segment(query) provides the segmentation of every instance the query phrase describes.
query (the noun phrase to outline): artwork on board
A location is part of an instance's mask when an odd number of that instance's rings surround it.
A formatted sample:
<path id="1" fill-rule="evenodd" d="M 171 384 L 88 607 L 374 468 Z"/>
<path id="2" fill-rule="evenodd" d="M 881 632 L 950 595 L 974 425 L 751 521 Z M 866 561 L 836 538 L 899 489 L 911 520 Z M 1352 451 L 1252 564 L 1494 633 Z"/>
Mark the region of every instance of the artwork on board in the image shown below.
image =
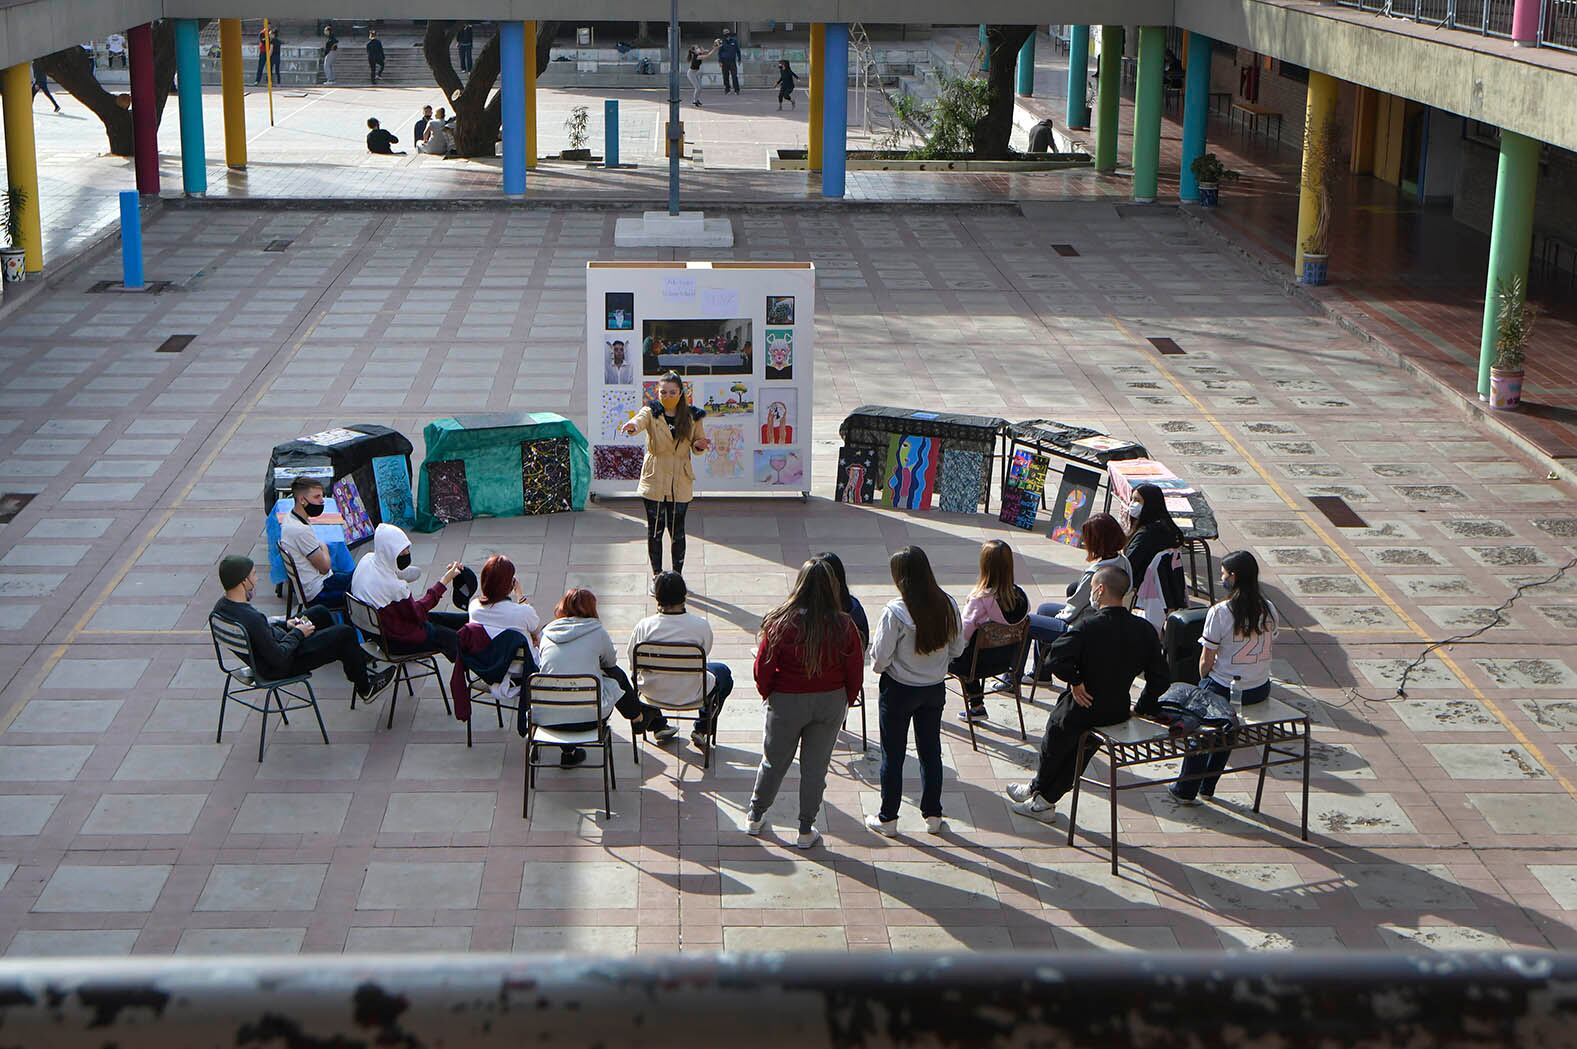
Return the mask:
<path id="1" fill-rule="evenodd" d="M 447 460 L 424 463 L 428 476 L 430 504 L 432 515 L 447 524 L 473 519 L 464 460 Z"/>
<path id="2" fill-rule="evenodd" d="M 756 483 L 772 486 L 800 486 L 804 480 L 804 464 L 799 450 L 774 448 L 757 450 L 753 452 L 754 476 Z"/>
<path id="3" fill-rule="evenodd" d="M 372 535 L 375 526 L 370 519 L 354 480 L 348 475 L 334 482 L 331 493 L 342 519 L 347 544 L 353 544 L 361 541 Z"/>
<path id="4" fill-rule="evenodd" d="M 375 483 L 383 520 L 401 527 L 414 527 L 414 507 L 411 489 L 411 481 L 404 455 L 376 456 L 372 461 Z"/>
<path id="5" fill-rule="evenodd" d="M 797 411 L 798 390 L 793 388 L 772 388 L 764 390 L 758 402 L 759 442 L 763 445 L 786 445 L 794 443 L 798 425 Z"/>
<path id="6" fill-rule="evenodd" d="M 644 448 L 637 446 L 594 445 L 593 450 L 593 478 L 601 480 L 619 480 L 634 481 L 639 480 L 644 456 Z"/>
<path id="7" fill-rule="evenodd" d="M 659 383 L 656 379 L 642 383 L 642 405 L 656 403 L 658 399 L 658 389 Z M 686 380 L 683 383 L 683 394 L 688 403 L 696 405 L 696 390 L 692 381 Z"/>
<path id="8" fill-rule="evenodd" d="M 715 424 L 709 419 L 705 431 L 710 444 L 707 451 L 696 457 L 694 461 L 699 476 L 712 480 L 740 481 L 746 477 L 749 464 L 747 457 L 748 431 L 744 426 Z"/>
<path id="9" fill-rule="evenodd" d="M 858 504 L 867 504 L 875 501 L 877 476 L 880 470 L 881 451 L 875 448 L 842 446 L 840 450 L 834 499 L 839 502 Z"/>
<path id="10" fill-rule="evenodd" d="M 634 388 L 602 389 L 600 397 L 600 409 L 598 423 L 598 440 L 610 443 L 645 443 L 641 435 L 627 436 L 618 429 L 641 409 L 640 396 Z"/>
<path id="11" fill-rule="evenodd" d="M 572 509 L 571 492 L 570 441 L 565 436 L 523 442 L 521 446 L 523 514 L 532 515 L 557 513 Z"/>
<path id="12" fill-rule="evenodd" d="M 1045 476 L 1049 468 L 1049 457 L 1026 449 L 1020 449 L 1015 451 L 1009 463 L 1007 486 L 1020 488 L 1043 496 Z"/>
<path id="13" fill-rule="evenodd" d="M 1003 487 L 999 520 L 1022 529 L 1031 531 L 1034 527 L 1041 500 L 1040 494 L 1023 488 Z"/>
<path id="14" fill-rule="evenodd" d="M 741 416 L 745 417 L 754 416 L 756 409 L 755 382 L 748 378 L 707 382 L 702 384 L 700 407 L 708 413 L 709 420 Z"/>
<path id="15" fill-rule="evenodd" d="M 936 487 L 941 448 L 939 440 L 931 437 L 894 435 L 889 440 L 883 475 L 883 504 L 902 509 L 929 510 Z"/>
<path id="16" fill-rule="evenodd" d="M 795 321 L 795 296 L 766 296 L 766 324 L 771 325 L 793 325 Z"/>
<path id="17" fill-rule="evenodd" d="M 948 446 L 943 450 L 938 483 L 939 509 L 945 512 L 962 513 L 974 513 L 979 509 L 985 468 L 985 453 Z"/>
<path id="18" fill-rule="evenodd" d="M 642 373 L 648 377 L 659 376 L 669 371 L 692 376 L 753 374 L 753 322 L 749 319 L 684 319 L 648 320 L 643 323 L 642 356 Z"/>
<path id="19" fill-rule="evenodd" d="M 634 330 L 634 292 L 607 292 L 605 296 L 605 326 L 607 330 L 618 331 Z"/>
<path id="20" fill-rule="evenodd" d="M 604 360 L 604 376 L 603 381 L 605 385 L 630 385 L 636 381 L 636 369 L 635 362 L 624 338 L 605 339 Z"/>
<path id="21" fill-rule="evenodd" d="M 1101 474 L 1070 463 L 1064 467 L 1061 483 L 1054 502 L 1049 505 L 1054 518 L 1049 536 L 1053 541 L 1075 547 L 1082 547 L 1082 529 L 1092 512 Z"/>
<path id="22" fill-rule="evenodd" d="M 764 346 L 766 359 L 765 366 L 765 379 L 773 381 L 793 379 L 794 340 L 794 330 L 790 328 L 768 328 L 765 332 Z"/>

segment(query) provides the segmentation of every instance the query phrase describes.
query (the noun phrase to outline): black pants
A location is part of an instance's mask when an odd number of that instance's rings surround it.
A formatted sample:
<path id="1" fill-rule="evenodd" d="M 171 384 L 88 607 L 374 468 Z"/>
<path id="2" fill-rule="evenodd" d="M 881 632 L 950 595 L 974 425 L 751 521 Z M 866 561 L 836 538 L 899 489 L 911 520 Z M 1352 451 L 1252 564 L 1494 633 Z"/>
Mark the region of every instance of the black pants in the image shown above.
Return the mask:
<path id="1" fill-rule="evenodd" d="M 1081 764 L 1078 759 L 1078 748 L 1083 733 L 1091 728 L 1121 723 L 1127 719 L 1129 714 L 1125 696 L 1120 707 L 1098 701 L 1088 709 L 1073 702 L 1071 693 L 1065 692 L 1059 700 L 1050 717 L 1040 745 L 1038 772 L 1031 786 L 1042 798 L 1054 803 L 1070 790 L 1076 778 L 1081 775 L 1094 755 L 1095 747 L 1087 748 Z"/>
<path id="2" fill-rule="evenodd" d="M 686 551 L 685 518 L 688 507 L 688 502 L 658 501 L 643 498 L 647 521 L 647 541 L 648 553 L 653 575 L 662 572 L 662 537 L 665 528 L 671 532 L 671 550 L 673 570 L 681 575 Z"/>
<path id="3" fill-rule="evenodd" d="M 375 60 L 369 58 L 369 64 L 370 78 L 375 84 L 378 78 L 383 74 L 385 65 L 384 60 Z"/>
<path id="4" fill-rule="evenodd" d="M 922 786 L 920 804 L 922 817 L 942 816 L 941 797 L 944 772 L 940 727 L 945 701 L 945 683 L 922 686 L 904 684 L 883 673 L 879 682 L 879 721 L 882 753 L 880 775 L 881 791 L 880 820 L 897 820 L 902 799 L 903 775 L 910 725 L 913 724 L 915 749 L 920 761 Z"/>
<path id="5" fill-rule="evenodd" d="M 311 606 L 302 614 L 314 624 L 314 632 L 299 643 L 290 662 L 289 670 L 291 675 L 302 674 L 337 661 L 341 664 L 346 679 L 359 688 L 367 684 L 369 659 L 359 642 L 356 630 L 351 626 L 335 623 L 331 611 L 320 606 Z"/>
<path id="6" fill-rule="evenodd" d="M 737 63 L 729 62 L 721 63 L 725 93 L 731 91 L 736 94 L 740 93 L 740 86 Z"/>
<path id="7" fill-rule="evenodd" d="M 274 85 L 280 85 L 280 54 L 277 47 L 269 58 L 269 63 L 272 67 L 272 73 L 271 80 Z M 260 49 L 256 66 L 254 83 L 259 84 L 263 83 L 265 68 L 265 56 Z"/>
<path id="8" fill-rule="evenodd" d="M 469 621 L 466 613 L 431 611 L 427 613 L 427 641 L 421 644 L 413 644 L 391 639 L 387 642 L 391 654 L 402 655 L 435 652 L 443 654 L 453 662 L 459 662 L 460 652 L 457 631 Z"/>
<path id="9" fill-rule="evenodd" d="M 41 91 L 57 110 L 61 108 L 49 89 L 47 83 L 47 78 L 41 76 L 33 82 L 32 95 L 34 96 Z"/>
<path id="10" fill-rule="evenodd" d="M 458 44 L 458 54 L 461 71 L 470 71 L 472 68 L 472 58 L 473 44 Z"/>

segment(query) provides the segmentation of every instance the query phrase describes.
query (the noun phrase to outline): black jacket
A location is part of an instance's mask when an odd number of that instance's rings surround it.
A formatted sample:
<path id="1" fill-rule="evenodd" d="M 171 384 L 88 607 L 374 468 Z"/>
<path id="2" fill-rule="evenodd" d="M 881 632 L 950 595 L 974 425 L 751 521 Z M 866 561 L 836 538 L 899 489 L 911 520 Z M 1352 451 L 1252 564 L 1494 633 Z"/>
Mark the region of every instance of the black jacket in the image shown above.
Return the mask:
<path id="1" fill-rule="evenodd" d="M 1129 541 L 1124 553 L 1133 569 L 1134 577 L 1130 582 L 1133 589 L 1142 586 L 1149 566 L 1156 556 L 1181 545 L 1183 537 L 1175 525 L 1164 519 L 1143 526 Z M 1186 582 L 1181 573 L 1166 566 L 1166 570 L 1159 572 L 1159 582 L 1168 610 L 1187 607 Z"/>
<path id="2" fill-rule="evenodd" d="M 1134 679 L 1143 673 L 1145 686 L 1137 707 L 1142 713 L 1152 708 L 1169 683 L 1169 671 L 1155 630 L 1142 618 L 1119 606 L 1103 608 L 1071 626 L 1051 644 L 1048 656 L 1050 671 L 1070 685 L 1084 684 L 1094 702 L 1087 712 L 1089 725 L 1107 725 L 1121 722 L 1129 718 L 1129 693 Z"/>
<path id="3" fill-rule="evenodd" d="M 242 627 L 248 636 L 255 661 L 252 668 L 257 675 L 269 680 L 291 676 L 291 667 L 297 648 L 305 637 L 300 631 L 270 622 L 266 615 L 249 603 L 233 601 L 222 596 L 215 604 L 212 611 Z"/>

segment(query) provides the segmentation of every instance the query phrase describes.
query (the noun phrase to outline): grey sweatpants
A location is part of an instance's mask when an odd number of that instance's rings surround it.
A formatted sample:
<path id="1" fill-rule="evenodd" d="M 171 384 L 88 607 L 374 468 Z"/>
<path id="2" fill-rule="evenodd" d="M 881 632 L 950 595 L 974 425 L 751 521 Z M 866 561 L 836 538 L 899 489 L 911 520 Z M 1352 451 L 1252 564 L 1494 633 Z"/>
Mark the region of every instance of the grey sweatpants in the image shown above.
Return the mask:
<path id="1" fill-rule="evenodd" d="M 768 697 L 762 758 L 755 783 L 749 813 L 752 820 L 760 818 L 772 804 L 797 750 L 800 758 L 800 798 L 799 827 L 802 832 L 812 828 L 821 806 L 830 761 L 847 709 L 847 694 L 842 688 L 834 691 L 803 694 L 775 693 Z"/>

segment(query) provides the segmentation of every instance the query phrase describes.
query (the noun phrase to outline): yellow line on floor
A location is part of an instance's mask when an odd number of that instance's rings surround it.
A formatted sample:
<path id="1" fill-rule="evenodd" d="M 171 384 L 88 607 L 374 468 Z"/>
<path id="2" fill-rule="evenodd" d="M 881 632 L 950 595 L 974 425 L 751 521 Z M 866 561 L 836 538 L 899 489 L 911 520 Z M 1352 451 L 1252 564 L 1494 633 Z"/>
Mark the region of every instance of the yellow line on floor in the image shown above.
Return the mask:
<path id="1" fill-rule="evenodd" d="M 1308 511 L 1304 510 L 1247 448 L 1176 376 L 1164 362 L 1157 360 L 1154 365 L 1162 375 L 1249 464 L 1284 503 L 1335 553 L 1416 636 L 1426 641 L 1434 640 L 1380 585 L 1335 539 Z M 1577 786 L 1545 757 L 1539 748 L 1469 676 L 1444 649 L 1437 649 L 1434 654 L 1475 698 L 1481 702 L 1513 737 L 1573 798 L 1577 798 Z M 1135 334 L 1120 318 L 1111 317 L 1114 326 L 1137 344 L 1150 348 L 1148 341 Z"/>

